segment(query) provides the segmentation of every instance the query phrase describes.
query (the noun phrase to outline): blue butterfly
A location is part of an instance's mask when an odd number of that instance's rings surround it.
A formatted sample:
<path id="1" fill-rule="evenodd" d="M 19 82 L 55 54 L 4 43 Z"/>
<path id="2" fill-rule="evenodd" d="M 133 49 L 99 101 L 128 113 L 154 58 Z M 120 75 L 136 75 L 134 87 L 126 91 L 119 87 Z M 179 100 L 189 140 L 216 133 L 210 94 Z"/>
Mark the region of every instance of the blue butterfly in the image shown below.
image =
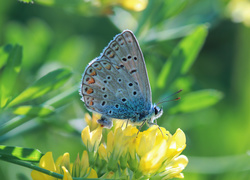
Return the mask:
<path id="1" fill-rule="evenodd" d="M 102 114 L 101 118 L 97 122 L 107 128 L 113 127 L 112 118 L 126 120 L 134 124 L 142 126 L 146 122 L 149 126 L 157 123 L 153 122 L 162 115 L 163 110 L 155 104 L 152 104 L 152 98 L 150 84 L 148 78 L 145 62 L 138 42 L 132 31 L 126 30 L 120 34 L 116 35 L 112 41 L 108 45 L 100 56 L 90 62 L 83 73 L 82 81 L 80 93 L 85 104 L 88 110 Z"/>

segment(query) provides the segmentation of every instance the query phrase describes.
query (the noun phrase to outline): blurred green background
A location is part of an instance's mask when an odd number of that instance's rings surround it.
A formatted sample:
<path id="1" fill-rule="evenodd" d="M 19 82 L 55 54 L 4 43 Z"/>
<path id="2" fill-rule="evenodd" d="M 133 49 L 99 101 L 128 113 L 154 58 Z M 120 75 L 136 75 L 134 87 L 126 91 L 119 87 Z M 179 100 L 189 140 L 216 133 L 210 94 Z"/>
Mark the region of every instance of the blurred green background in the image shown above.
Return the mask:
<path id="1" fill-rule="evenodd" d="M 182 88 L 184 90 L 179 95 L 182 99 L 177 102 L 164 103 L 164 114 L 157 123 L 174 133 L 177 128 L 181 128 L 185 133 L 187 138 L 187 146 L 183 153 L 189 158 L 189 163 L 184 172 L 185 180 L 221 180 L 250 179 L 250 49 L 250 1 L 244 0 L 206 0 L 202 1 L 194 0 L 187 1 L 183 0 L 135 1 L 128 5 L 121 0 L 111 1 L 65 1 L 37 0 L 13 1 L 1 1 L 0 12 L 0 83 L 13 82 L 8 91 L 2 92 L 0 116 L 0 144 L 33 148 L 39 149 L 43 152 L 52 151 L 55 159 L 65 152 L 69 152 L 73 160 L 83 149 L 80 133 L 85 124 L 84 115 L 87 111 L 78 93 L 81 81 L 81 76 L 87 64 L 101 53 L 103 49 L 114 36 L 126 29 L 132 30 L 137 37 L 142 49 L 146 63 L 152 90 L 153 102 L 157 102 L 164 97 Z M 19 179 L 31 179 L 30 174 L 31 170 L 23 167 L 0 161 L 0 176 L 2 180 Z M 14 52 L 16 60 L 15 73 L 8 74 L 6 68 L 8 55 Z M 55 74 L 49 74 L 42 80 L 34 84 L 40 78 L 53 70 Z M 11 101 L 21 95 L 18 100 Z M 7 97 L 4 101 L 3 94 Z M 187 63 L 183 63 L 183 58 Z"/>

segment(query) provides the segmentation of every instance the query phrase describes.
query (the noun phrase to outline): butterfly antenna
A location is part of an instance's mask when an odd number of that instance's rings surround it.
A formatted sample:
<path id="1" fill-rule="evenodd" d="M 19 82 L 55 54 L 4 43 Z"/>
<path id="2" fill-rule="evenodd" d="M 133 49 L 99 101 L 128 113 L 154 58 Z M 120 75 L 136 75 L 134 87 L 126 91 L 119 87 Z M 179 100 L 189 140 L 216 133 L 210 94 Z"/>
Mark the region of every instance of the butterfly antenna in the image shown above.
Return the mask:
<path id="1" fill-rule="evenodd" d="M 166 97 L 159 102 L 158 101 L 157 105 L 161 104 L 165 102 L 175 101 L 180 99 L 180 97 L 176 98 L 172 100 L 163 101 L 166 99 L 172 96 L 181 92 L 182 90 L 181 88 L 180 90 Z"/>

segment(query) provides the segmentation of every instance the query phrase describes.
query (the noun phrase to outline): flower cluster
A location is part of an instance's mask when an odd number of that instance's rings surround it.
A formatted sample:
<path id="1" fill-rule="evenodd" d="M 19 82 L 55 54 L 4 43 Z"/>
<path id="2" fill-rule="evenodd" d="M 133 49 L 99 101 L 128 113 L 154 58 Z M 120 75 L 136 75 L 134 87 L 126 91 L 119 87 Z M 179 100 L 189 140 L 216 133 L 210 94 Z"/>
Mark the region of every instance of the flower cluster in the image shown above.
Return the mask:
<path id="1" fill-rule="evenodd" d="M 182 130 L 179 129 L 172 135 L 164 128 L 156 126 L 157 125 L 151 127 L 145 131 L 138 133 L 138 129 L 136 127 L 129 125 L 125 128 L 124 121 L 117 121 L 111 130 L 104 129 L 95 122 L 98 118 L 95 114 L 92 119 L 92 121 L 88 114 L 85 118 L 88 124 L 88 126 L 82 131 L 81 136 L 86 149 L 83 153 L 81 159 L 78 157 L 74 164 L 70 164 L 68 152 L 65 154 L 54 163 L 51 153 L 47 153 L 41 160 L 39 166 L 64 175 L 64 179 L 72 179 L 72 177 L 98 178 L 113 179 L 128 179 L 132 177 L 132 179 L 160 179 L 183 178 L 182 170 L 186 167 L 188 160 L 186 156 L 180 155 L 186 146 L 186 140 L 185 135 Z M 38 175 L 48 176 L 33 170 L 32 175 L 33 179 L 38 179 Z"/>

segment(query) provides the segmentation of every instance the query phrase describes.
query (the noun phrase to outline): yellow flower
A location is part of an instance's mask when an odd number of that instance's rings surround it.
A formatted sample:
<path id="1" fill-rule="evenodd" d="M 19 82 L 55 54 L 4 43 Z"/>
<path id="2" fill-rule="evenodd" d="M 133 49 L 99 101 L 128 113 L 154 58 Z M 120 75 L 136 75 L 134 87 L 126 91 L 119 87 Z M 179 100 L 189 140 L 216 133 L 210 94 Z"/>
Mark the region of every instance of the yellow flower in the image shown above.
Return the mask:
<path id="1" fill-rule="evenodd" d="M 231 16 L 233 21 L 236 22 L 242 22 L 247 26 L 249 27 L 250 25 L 250 2 L 247 0 L 232 0 L 228 3 L 228 7 L 227 8 Z"/>
<path id="2" fill-rule="evenodd" d="M 148 2 L 148 0 L 120 0 L 118 1 L 121 5 L 122 6 L 127 9 L 135 11 L 140 11 L 144 10 L 147 6 Z"/>
<path id="3" fill-rule="evenodd" d="M 48 152 L 40 159 L 39 166 L 40 167 L 51 171 L 63 175 L 63 180 L 72 180 L 72 176 L 73 177 L 98 178 L 97 174 L 94 169 L 93 169 L 89 167 L 88 156 L 86 151 L 84 151 L 81 159 L 80 161 L 79 156 L 78 156 L 75 162 L 76 163 L 70 163 L 70 160 L 69 153 L 65 153 L 64 155 L 59 157 L 55 163 L 52 156 L 52 152 Z M 33 180 L 57 180 L 57 178 L 44 174 L 35 170 L 34 169 L 31 173 L 31 175 Z"/>
<path id="4" fill-rule="evenodd" d="M 117 179 L 127 179 L 132 177 L 132 179 L 164 179 L 181 178 L 185 177 L 182 173 L 188 162 L 187 156 L 180 155 L 186 146 L 186 138 L 184 132 L 178 128 L 172 136 L 164 127 L 153 126 L 144 131 L 138 133 L 138 129 L 130 124 L 126 125 L 126 121 L 115 121 L 113 128 L 103 130 L 103 127 L 97 126 L 91 132 L 89 126 L 83 129 L 81 136 L 86 149 L 83 153 L 80 160 L 79 155 L 74 163 L 70 163 L 70 158 L 68 153 L 66 153 L 57 159 L 56 163 L 54 163 L 51 153 L 46 153 L 41 160 L 39 166 L 57 173 L 64 174 L 64 178 L 69 180 L 73 177 L 93 177 Z M 33 179 L 40 179 L 54 179 L 54 178 L 36 171 L 32 171 L 32 175 Z"/>
<path id="5" fill-rule="evenodd" d="M 101 115 L 99 114 L 93 113 L 92 115 L 92 119 L 91 117 L 87 112 L 85 115 L 85 120 L 87 124 L 90 128 L 90 131 L 92 131 L 101 126 L 100 125 L 100 124 L 97 123 L 97 120 L 100 119 Z"/>
<path id="6" fill-rule="evenodd" d="M 111 171 L 116 172 L 119 164 L 125 166 L 134 172 L 134 177 L 135 179 L 143 177 L 147 177 L 154 178 L 160 177 L 160 179 L 183 178 L 182 170 L 186 167 L 188 161 L 187 157 L 183 155 L 179 156 L 181 152 L 185 149 L 186 145 L 186 140 L 185 135 L 182 130 L 178 129 L 174 135 L 172 135 L 163 127 L 160 131 L 158 126 L 151 126 L 148 130 L 141 132 L 137 135 L 138 129 L 130 125 L 126 128 L 115 125 L 114 130 L 108 133 L 106 142 L 101 144 L 98 151 L 99 155 L 99 158 L 104 159 L 107 163 L 108 170 Z M 120 121 L 118 124 L 121 125 Z"/>

